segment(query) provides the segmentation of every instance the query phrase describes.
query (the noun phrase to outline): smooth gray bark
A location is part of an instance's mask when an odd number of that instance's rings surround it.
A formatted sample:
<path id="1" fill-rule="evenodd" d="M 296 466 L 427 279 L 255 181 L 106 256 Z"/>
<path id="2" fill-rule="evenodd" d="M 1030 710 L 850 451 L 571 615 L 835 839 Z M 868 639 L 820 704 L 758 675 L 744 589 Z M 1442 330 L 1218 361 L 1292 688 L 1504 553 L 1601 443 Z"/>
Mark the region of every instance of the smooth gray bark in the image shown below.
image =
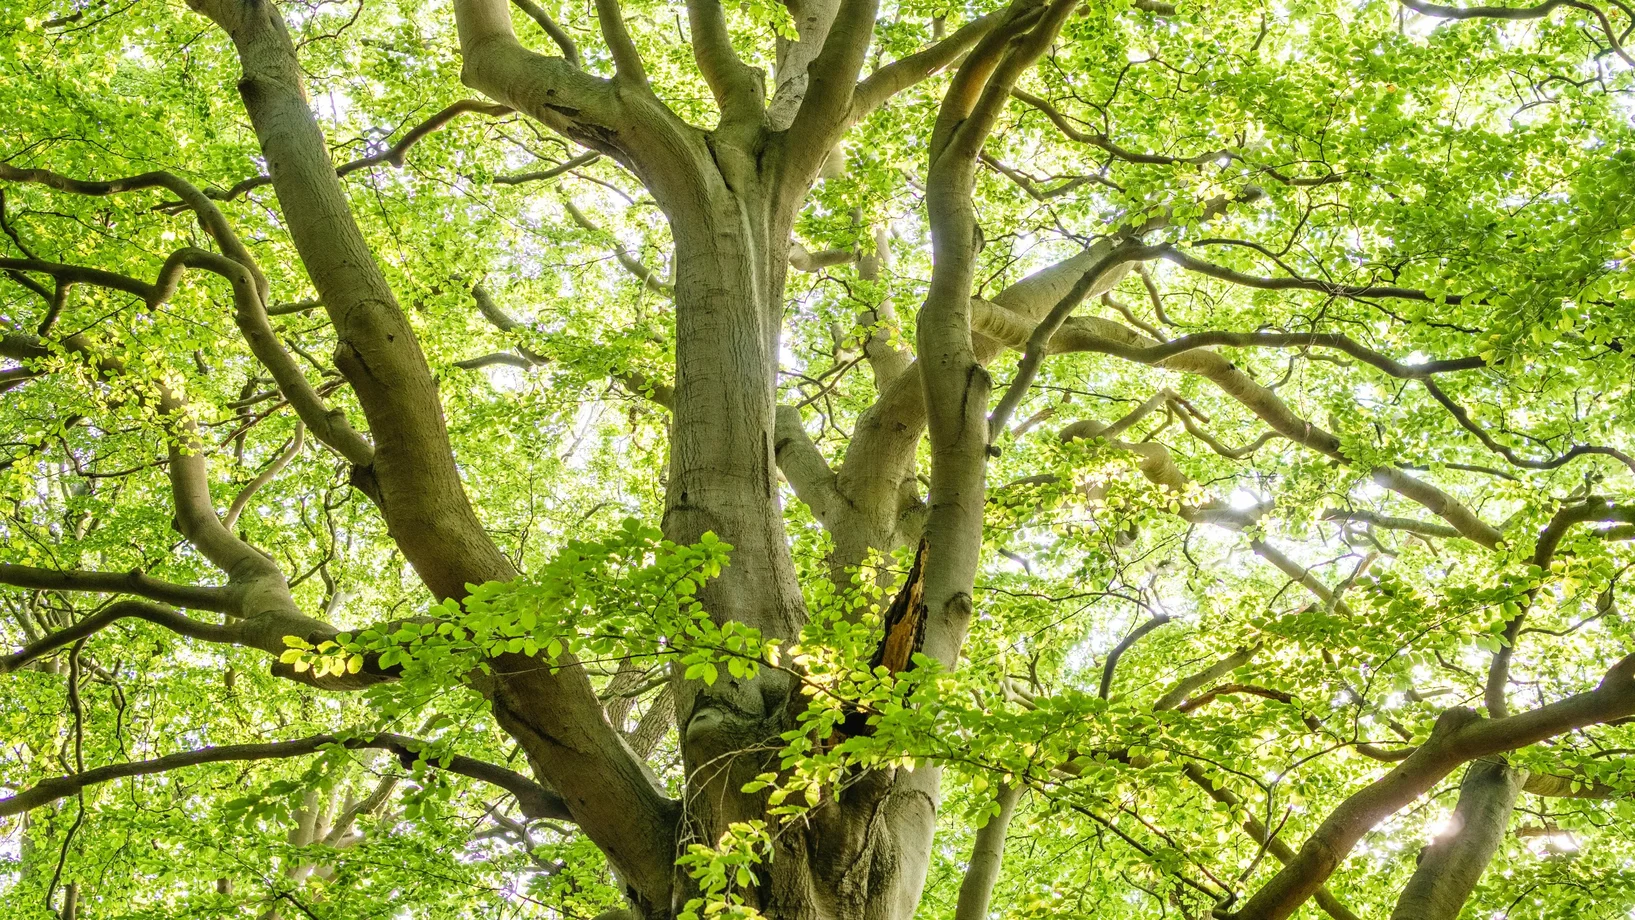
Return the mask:
<path id="1" fill-rule="evenodd" d="M 1508 766 L 1502 759 L 1476 761 L 1470 765 L 1460 787 L 1460 795 L 1448 827 L 1421 851 L 1417 868 L 1399 896 L 1390 920 L 1455 920 L 1504 840 L 1514 805 L 1526 781 L 1527 772 Z"/>

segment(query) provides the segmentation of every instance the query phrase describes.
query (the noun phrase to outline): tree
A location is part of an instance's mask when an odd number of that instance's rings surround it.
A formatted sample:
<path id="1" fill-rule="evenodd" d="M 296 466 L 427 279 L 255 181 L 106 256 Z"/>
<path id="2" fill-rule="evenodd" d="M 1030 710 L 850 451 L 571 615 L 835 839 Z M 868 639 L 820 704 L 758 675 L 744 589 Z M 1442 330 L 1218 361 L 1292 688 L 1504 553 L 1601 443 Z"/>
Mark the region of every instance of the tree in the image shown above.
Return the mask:
<path id="1" fill-rule="evenodd" d="M 1635 658 L 1619 603 L 1635 530 L 1628 311 L 1635 212 L 1627 4 L 1552 0 L 1539 6 L 1030 0 L 978 6 L 876 1 L 340 4 L 231 0 L 152 4 L 26 0 L 0 13 L 0 190 L 0 410 L 5 436 L 6 729 L 13 904 L 54 916 L 525 916 L 851 918 L 1017 915 L 1288 917 L 1622 916 L 1630 906 L 1629 761 Z"/>

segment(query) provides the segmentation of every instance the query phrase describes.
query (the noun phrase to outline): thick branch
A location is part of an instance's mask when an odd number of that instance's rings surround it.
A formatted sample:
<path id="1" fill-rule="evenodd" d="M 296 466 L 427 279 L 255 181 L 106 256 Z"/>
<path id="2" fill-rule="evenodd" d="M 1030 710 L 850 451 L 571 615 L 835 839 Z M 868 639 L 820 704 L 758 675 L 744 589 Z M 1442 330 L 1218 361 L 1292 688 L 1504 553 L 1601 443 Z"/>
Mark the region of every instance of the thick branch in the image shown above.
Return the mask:
<path id="1" fill-rule="evenodd" d="M 779 406 L 776 415 L 774 454 L 775 460 L 799 498 L 810 507 L 818 520 L 830 524 L 835 514 L 848 504 L 835 485 L 836 476 L 804 430 L 799 410 L 789 406 Z"/>
<path id="2" fill-rule="evenodd" d="M 873 72 L 858 85 L 853 95 L 851 121 L 862 119 L 896 94 L 940 72 L 955 63 L 1003 18 L 1003 12 L 994 12 L 969 22 L 936 44 L 886 65 Z"/>
<path id="3" fill-rule="evenodd" d="M 829 249 L 816 252 L 811 252 L 798 242 L 792 242 L 788 256 L 789 265 L 798 271 L 807 272 L 817 272 L 825 268 L 859 261 L 859 253 L 850 249 Z"/>
<path id="4" fill-rule="evenodd" d="M 511 578 L 515 571 L 482 529 L 468 501 L 449 444 L 436 382 L 414 333 L 352 213 L 305 93 L 303 76 L 289 34 L 274 4 L 240 4 L 217 0 L 191 0 L 230 35 L 244 71 L 238 87 L 264 153 L 289 233 L 338 336 L 335 364 L 353 387 L 376 443 L 371 462 L 354 477 L 380 508 L 397 545 L 437 597 L 463 596 L 467 584 Z M 484 9 L 498 14 L 513 45 L 506 0 L 496 0 Z M 302 417 L 316 436 L 321 430 L 312 418 Z"/>
<path id="5" fill-rule="evenodd" d="M 1446 831 L 1421 850 L 1415 871 L 1400 894 L 1390 920 L 1456 920 L 1503 841 L 1514 805 L 1527 775 L 1500 760 L 1471 763 L 1460 787 L 1459 800 Z"/>
<path id="6" fill-rule="evenodd" d="M 797 188 L 803 190 L 819 168 L 846 126 L 858 80 L 873 34 L 879 0 L 840 0 L 840 5 L 820 51 L 807 70 L 804 95 L 783 138 L 782 152 L 785 158 L 786 196 L 793 196 Z"/>
<path id="7" fill-rule="evenodd" d="M 627 165 L 632 162 L 626 154 L 630 145 L 620 143 L 620 131 L 629 125 L 628 103 L 615 92 L 612 81 L 589 75 L 567 59 L 536 54 L 523 47 L 515 36 L 506 0 L 456 0 L 454 7 L 463 62 L 462 81 L 468 86 L 534 118 L 551 129 L 591 149 L 614 155 Z"/>
<path id="8" fill-rule="evenodd" d="M 693 53 L 698 68 L 712 92 L 722 115 L 722 122 L 758 122 L 763 113 L 764 93 L 761 74 L 743 62 L 733 48 L 724 12 L 720 0 L 688 0 L 687 7 Z"/>
<path id="9" fill-rule="evenodd" d="M 639 52 L 629 32 L 618 0 L 595 0 L 595 7 L 601 32 L 614 62 L 617 76 L 643 88 L 648 87 L 648 77 Z"/>

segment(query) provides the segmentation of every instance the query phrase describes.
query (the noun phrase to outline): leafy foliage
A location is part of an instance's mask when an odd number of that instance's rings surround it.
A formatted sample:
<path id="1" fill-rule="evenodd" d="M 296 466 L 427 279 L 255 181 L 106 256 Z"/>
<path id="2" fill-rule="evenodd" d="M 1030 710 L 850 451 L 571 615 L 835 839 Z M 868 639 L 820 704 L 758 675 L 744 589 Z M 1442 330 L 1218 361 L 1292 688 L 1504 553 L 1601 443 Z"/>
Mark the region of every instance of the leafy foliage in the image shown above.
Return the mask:
<path id="1" fill-rule="evenodd" d="M 975 175 L 977 306 L 1014 303 L 1018 281 L 1132 229 L 1196 262 L 1152 259 L 1079 308 L 1069 332 L 1117 329 L 1155 345 L 1215 332 L 1290 337 L 1209 344 L 1225 371 L 1103 347 L 1054 352 L 991 451 L 970 628 L 956 663 L 919 654 L 906 672 L 870 668 L 885 607 L 901 588 L 935 458 L 918 434 L 891 497 L 887 538 L 845 546 L 778 446 L 784 520 L 806 616 L 792 635 L 715 615 L 699 593 L 756 562 L 719 537 L 666 539 L 676 335 L 675 243 L 663 209 L 632 172 L 514 112 L 461 114 L 388 159 L 392 143 L 467 92 L 449 3 L 280 3 L 335 162 L 375 158 L 342 177 L 349 204 L 432 370 L 459 474 L 485 532 L 519 575 L 439 598 L 423 585 L 349 463 L 311 434 L 235 322 L 230 284 L 201 272 L 162 302 L 91 282 L 63 286 L 28 262 L 94 267 L 150 283 L 178 247 L 221 248 L 165 188 L 92 196 L 11 180 L 0 203 L 0 559 L 9 567 L 141 574 L 179 585 L 220 585 L 225 573 L 177 529 L 170 443 L 190 437 L 209 466 L 208 504 L 286 576 L 292 602 L 334 631 L 281 633 L 282 650 L 192 639 L 151 619 L 127 618 L 9 672 L 0 702 L 0 783 L 16 794 L 59 776 L 207 748 L 334 734 L 309 756 L 204 763 L 87 786 L 0 824 L 0 892 L 15 917 L 63 917 L 70 889 L 81 918 L 591 917 L 622 904 L 627 882 L 585 831 L 558 817 L 529 816 L 489 782 L 448 769 L 458 754 L 535 776 L 525 748 L 497 723 L 483 689 L 514 657 L 587 672 L 610 726 L 668 794 L 689 802 L 682 688 L 743 689 L 774 673 L 796 686 L 788 724 L 738 789 L 766 806 L 716 839 L 682 839 L 676 861 L 692 881 L 680 917 L 752 917 L 781 848 L 870 774 L 940 770 L 937 830 L 917 917 L 952 917 L 978 833 L 1001 813 L 1001 789 L 1022 788 L 991 910 L 1005 917 L 1189 918 L 1238 906 L 1278 871 L 1267 833 L 1297 849 L 1347 797 L 1379 779 L 1455 705 L 1483 709 L 1495 656 L 1511 662 L 1500 696 L 1519 713 L 1592 689 L 1635 644 L 1628 606 L 1634 433 L 1635 171 L 1632 68 L 1577 6 L 1525 21 L 1447 21 L 1380 0 L 1083 4 L 1007 105 Z M 0 163 L 99 181 L 165 169 L 208 191 L 267 276 L 272 329 L 329 408 L 359 431 L 368 423 L 276 193 L 256 178 L 269 166 L 236 90 L 241 65 L 225 38 L 183 4 L 23 0 L 0 8 Z M 949 79 L 939 74 L 907 88 L 852 126 L 794 221 L 794 242 L 829 261 L 788 279 L 776 389 L 832 480 L 848 483 L 892 385 L 885 353 L 909 360 L 934 264 L 926 187 L 928 146 Z M 1623 721 L 1563 733 L 1507 755 L 1533 777 L 1464 915 L 1529 920 L 1626 916 L 1634 904 L 1635 728 Z M 1456 803 L 1463 769 L 1371 828 L 1326 890 L 1360 916 L 1385 916 Z M 629 0 L 624 13 L 657 97 L 694 125 L 718 119 L 681 4 Z M 0 592 L 5 642 L 20 649 L 106 610 L 101 594 L 21 582 Z M 866 70 L 899 61 L 999 5 L 903 2 L 882 9 Z M 752 1 L 724 11 L 743 62 L 774 75 L 799 23 L 786 5 Z M 615 69 L 589 3 L 546 3 L 598 77 Z M 1026 346 L 977 331 L 1001 393 Z M 423 739 L 407 754 L 346 746 L 388 731 Z M 1435 485 L 1431 501 L 1381 481 L 1386 469 Z M 289 677 L 373 682 L 356 695 L 321 691 Z M 1608 513 L 1558 527 L 1557 515 L 1605 499 Z M 1340 335 L 1408 372 L 1320 343 Z M 1467 508 L 1498 540 L 1444 522 Z M 212 627 L 234 616 L 173 601 Z"/>

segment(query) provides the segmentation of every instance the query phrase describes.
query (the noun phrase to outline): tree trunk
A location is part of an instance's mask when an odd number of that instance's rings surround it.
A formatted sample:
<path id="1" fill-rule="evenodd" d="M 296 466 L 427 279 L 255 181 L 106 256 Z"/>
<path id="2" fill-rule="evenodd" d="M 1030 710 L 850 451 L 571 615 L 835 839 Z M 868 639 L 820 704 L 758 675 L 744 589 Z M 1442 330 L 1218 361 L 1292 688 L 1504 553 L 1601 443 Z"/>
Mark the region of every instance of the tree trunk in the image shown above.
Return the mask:
<path id="1" fill-rule="evenodd" d="M 784 527 L 775 456 L 776 389 L 784 286 L 792 213 L 756 182 L 730 186 L 724 178 L 706 202 L 667 207 L 676 244 L 677 381 L 664 533 L 678 543 L 694 542 L 708 530 L 733 546 L 729 566 L 701 591 L 701 599 L 716 621 L 737 620 L 786 641 L 798 635 L 806 614 Z M 892 770 L 858 777 L 836 801 L 824 802 L 802 823 L 778 832 L 775 858 L 757 869 L 758 890 L 740 893 L 766 916 L 780 920 L 855 918 L 903 920 L 911 916 L 924 882 L 934 821 L 936 770 L 915 774 Z M 754 678 L 720 677 L 713 686 L 677 679 L 676 700 L 688 786 L 681 842 L 714 845 L 732 822 L 767 818 L 765 795 L 739 791 L 759 773 L 777 770 L 780 733 L 792 727 L 804 702 L 790 673 L 764 666 Z M 678 905 L 689 895 L 689 880 L 678 878 Z"/>

